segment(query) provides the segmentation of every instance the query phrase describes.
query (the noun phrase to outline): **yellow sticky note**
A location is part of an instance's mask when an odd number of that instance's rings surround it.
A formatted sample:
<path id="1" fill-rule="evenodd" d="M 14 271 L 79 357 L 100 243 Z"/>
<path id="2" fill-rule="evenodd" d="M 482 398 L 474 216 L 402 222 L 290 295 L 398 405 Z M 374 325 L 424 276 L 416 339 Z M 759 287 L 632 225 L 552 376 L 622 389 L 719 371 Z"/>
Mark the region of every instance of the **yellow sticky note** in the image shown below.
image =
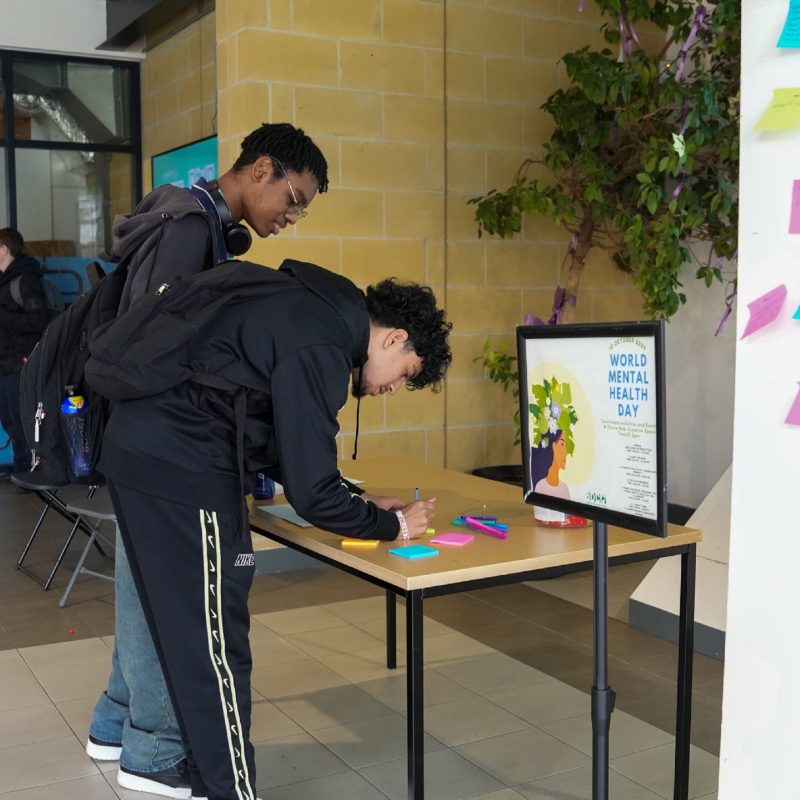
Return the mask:
<path id="1" fill-rule="evenodd" d="M 775 88 L 773 92 L 772 101 L 756 125 L 756 130 L 765 131 L 779 131 L 790 130 L 800 127 L 800 88 Z"/>
<path id="2" fill-rule="evenodd" d="M 379 540 L 351 538 L 344 538 L 340 541 L 343 548 L 363 549 L 377 549 L 379 542 Z"/>

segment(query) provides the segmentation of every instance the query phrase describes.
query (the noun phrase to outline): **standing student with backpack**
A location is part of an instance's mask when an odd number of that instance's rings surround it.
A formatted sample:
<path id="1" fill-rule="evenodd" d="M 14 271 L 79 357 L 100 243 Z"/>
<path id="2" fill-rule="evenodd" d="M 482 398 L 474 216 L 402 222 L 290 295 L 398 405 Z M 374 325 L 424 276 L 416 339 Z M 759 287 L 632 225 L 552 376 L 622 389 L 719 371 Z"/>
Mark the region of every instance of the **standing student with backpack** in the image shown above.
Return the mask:
<path id="1" fill-rule="evenodd" d="M 287 124 L 264 124 L 245 138 L 235 165 L 215 182 L 200 181 L 190 189 L 161 186 L 145 197 L 133 214 L 115 219 L 113 255 L 129 268 L 120 303 L 119 314 L 166 281 L 201 272 L 247 250 L 251 236 L 242 219 L 261 237 L 276 235 L 287 226 L 296 223 L 318 191 L 325 192 L 328 185 L 326 160 L 314 142 L 301 130 Z M 183 735 L 133 580 L 125 549 L 118 541 L 115 575 L 115 645 L 108 687 L 95 706 L 86 751 L 97 760 L 119 760 L 118 783 L 124 787 L 174 798 L 205 797 L 206 791 L 184 747 Z M 153 223 L 164 217 L 164 225 Z"/>
<path id="2" fill-rule="evenodd" d="M 24 254 L 24 239 L 14 228 L 2 228 L 0 232 L 0 421 L 11 440 L 14 452 L 12 468 L 4 476 L 28 470 L 30 466 L 29 452 L 21 421 L 19 398 L 19 376 L 25 361 L 46 327 L 51 317 L 46 301 L 42 277 L 42 268 L 36 259 Z"/>

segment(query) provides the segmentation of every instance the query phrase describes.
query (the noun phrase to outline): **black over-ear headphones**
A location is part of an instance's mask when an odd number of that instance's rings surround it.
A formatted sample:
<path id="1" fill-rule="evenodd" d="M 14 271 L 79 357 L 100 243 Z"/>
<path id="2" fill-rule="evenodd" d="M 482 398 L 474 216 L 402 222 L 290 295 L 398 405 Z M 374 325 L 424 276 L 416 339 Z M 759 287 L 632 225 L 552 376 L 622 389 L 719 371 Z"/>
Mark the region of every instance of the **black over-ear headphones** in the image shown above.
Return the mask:
<path id="1" fill-rule="evenodd" d="M 213 201 L 221 222 L 226 249 L 230 255 L 238 256 L 245 254 L 252 244 L 252 237 L 250 231 L 243 225 L 233 221 L 230 211 L 217 181 L 213 180 L 208 184 L 209 194 Z"/>

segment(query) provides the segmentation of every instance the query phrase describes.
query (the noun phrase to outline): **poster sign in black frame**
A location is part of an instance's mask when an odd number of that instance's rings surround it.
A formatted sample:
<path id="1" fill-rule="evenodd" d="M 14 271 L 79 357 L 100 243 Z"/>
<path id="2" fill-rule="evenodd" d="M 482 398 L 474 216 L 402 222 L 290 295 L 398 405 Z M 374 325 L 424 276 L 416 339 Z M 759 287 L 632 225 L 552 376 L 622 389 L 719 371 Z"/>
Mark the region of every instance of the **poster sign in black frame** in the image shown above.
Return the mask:
<path id="1" fill-rule="evenodd" d="M 662 537 L 667 537 L 667 497 L 664 329 L 663 321 L 523 326 L 517 327 L 517 345 L 524 499 L 527 503 Z M 550 486 L 531 479 L 542 471 L 532 448 L 560 447 L 562 463 L 581 445 L 581 416 L 584 430 L 597 431 L 588 443 L 593 449 L 592 468 L 597 490 L 581 486 L 581 499 L 573 499 L 563 482 Z M 572 398 L 579 389 L 583 406 L 588 403 L 592 408 L 578 408 Z M 586 390 L 580 390 L 582 374 L 586 376 Z M 536 490 L 535 485 L 546 487 L 547 493 Z M 604 479 L 613 492 L 604 491 Z M 566 430 L 560 431 L 555 416 Z M 539 382 L 532 385 L 529 375 Z M 609 362 L 601 363 L 607 353 Z"/>

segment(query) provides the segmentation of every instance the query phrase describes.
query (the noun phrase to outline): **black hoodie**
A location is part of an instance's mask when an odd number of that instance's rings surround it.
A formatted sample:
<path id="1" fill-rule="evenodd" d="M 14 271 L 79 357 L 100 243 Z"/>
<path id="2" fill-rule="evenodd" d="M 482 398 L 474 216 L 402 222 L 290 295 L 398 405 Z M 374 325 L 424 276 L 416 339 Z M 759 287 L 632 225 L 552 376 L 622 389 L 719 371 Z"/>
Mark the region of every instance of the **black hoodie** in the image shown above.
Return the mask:
<path id="1" fill-rule="evenodd" d="M 0 374 L 12 374 L 21 372 L 24 360 L 28 356 L 43 332 L 50 318 L 46 303 L 42 281 L 42 269 L 38 261 L 32 257 L 23 254 L 15 258 L 4 272 L 0 273 Z M 21 277 L 19 287 L 23 305 L 19 305 L 12 295 L 11 284 L 17 277 Z"/>
<path id="2" fill-rule="evenodd" d="M 190 357 L 189 368 L 198 373 L 216 375 L 248 389 L 245 434 L 246 476 L 261 468 L 284 484 L 287 498 L 300 515 L 317 526 L 343 535 L 394 540 L 400 528 L 395 514 L 380 509 L 349 491 L 337 467 L 337 414 L 347 400 L 351 369 L 366 359 L 370 323 L 363 293 L 345 278 L 313 265 L 292 262 L 273 273 L 280 292 L 226 307 L 208 327 Z M 112 481 L 143 492 L 209 510 L 236 511 L 241 507 L 242 491 L 238 467 L 235 418 L 229 394 L 187 381 L 159 395 L 118 403 L 106 430 L 100 468 Z"/>

